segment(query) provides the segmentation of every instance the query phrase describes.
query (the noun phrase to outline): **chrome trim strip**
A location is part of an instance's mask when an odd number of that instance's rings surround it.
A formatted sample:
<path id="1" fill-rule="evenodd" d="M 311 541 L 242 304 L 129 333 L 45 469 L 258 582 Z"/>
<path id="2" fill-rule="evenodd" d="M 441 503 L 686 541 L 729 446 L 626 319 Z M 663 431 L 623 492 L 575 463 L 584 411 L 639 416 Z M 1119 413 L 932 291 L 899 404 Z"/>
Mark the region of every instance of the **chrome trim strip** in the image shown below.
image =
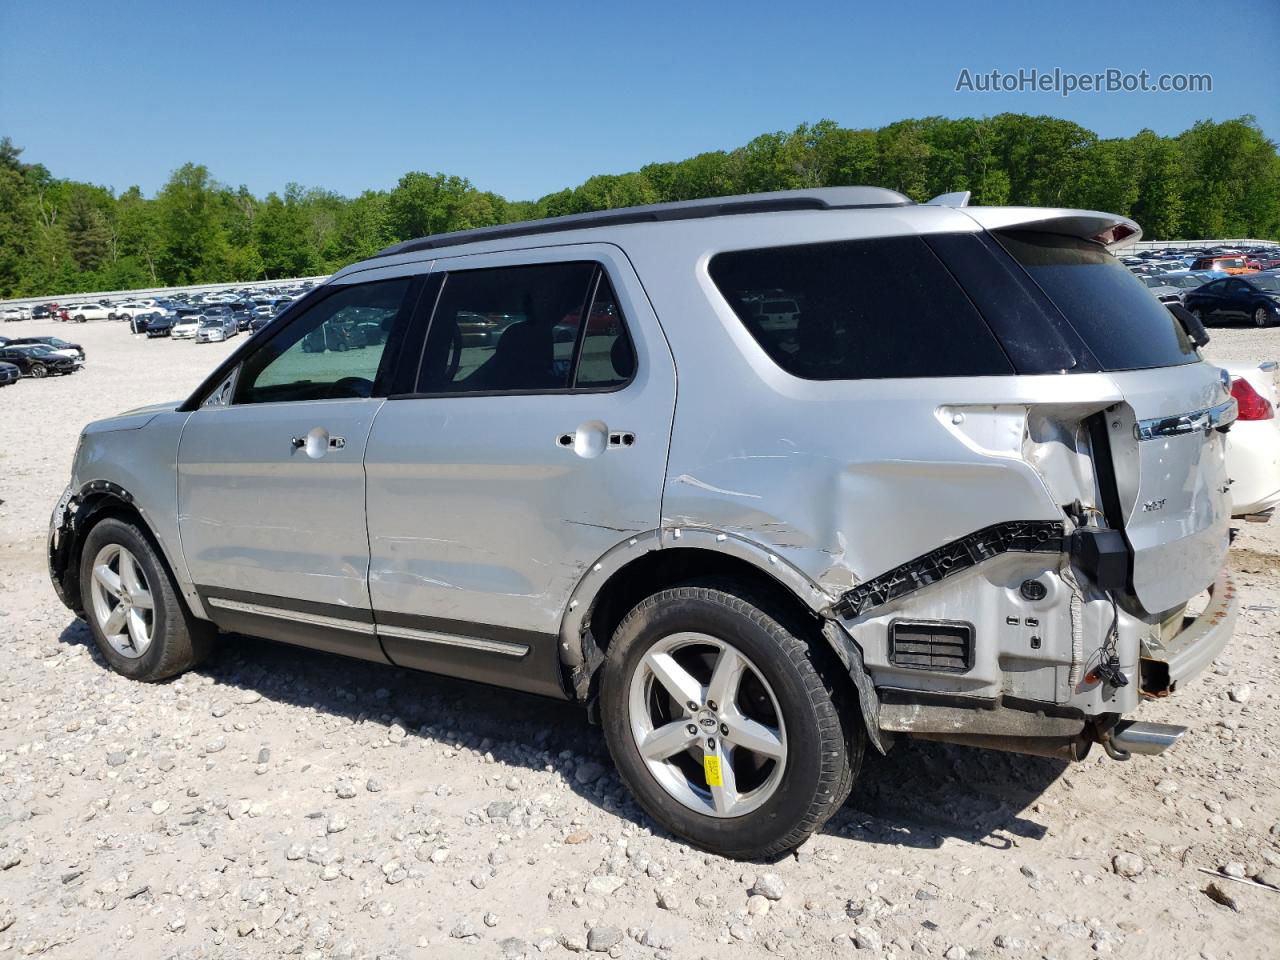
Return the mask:
<path id="1" fill-rule="evenodd" d="M 1180 415 L 1152 418 L 1136 422 L 1134 429 L 1135 438 L 1140 441 L 1157 439 L 1208 431 L 1229 425 L 1236 420 L 1238 411 L 1235 399 L 1232 398 L 1216 406 Z"/>
<path id="2" fill-rule="evenodd" d="M 208 597 L 205 602 L 210 606 L 238 612 L 318 626 L 345 630 L 370 635 L 376 632 L 373 624 L 303 612 L 215 597 Z"/>
<path id="3" fill-rule="evenodd" d="M 525 656 L 530 649 L 527 645 L 505 641 L 420 630 L 404 627 L 379 625 L 376 630 L 379 635 L 446 645 L 519 658 Z"/>

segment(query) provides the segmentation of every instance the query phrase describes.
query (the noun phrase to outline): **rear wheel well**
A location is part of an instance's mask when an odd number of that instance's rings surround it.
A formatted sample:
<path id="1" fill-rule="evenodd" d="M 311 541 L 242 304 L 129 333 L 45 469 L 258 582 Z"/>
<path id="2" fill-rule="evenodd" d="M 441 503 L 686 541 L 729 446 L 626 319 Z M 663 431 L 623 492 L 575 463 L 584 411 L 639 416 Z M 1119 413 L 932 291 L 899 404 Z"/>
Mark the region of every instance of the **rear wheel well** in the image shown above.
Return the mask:
<path id="1" fill-rule="evenodd" d="M 586 683 L 578 691 L 588 701 L 590 714 L 596 717 L 599 670 L 617 628 L 628 613 L 649 596 L 679 585 L 709 586 L 733 594 L 762 610 L 809 648 L 811 658 L 848 723 L 866 728 L 856 683 L 824 634 L 824 620 L 786 585 L 745 559 L 712 550 L 681 547 L 650 551 L 614 572 L 601 588 L 585 621 L 591 637 L 583 637 L 587 667 Z M 593 641 L 598 653 L 591 650 Z"/>
<path id="2" fill-rule="evenodd" d="M 731 555 L 699 548 L 669 548 L 649 552 L 620 568 L 606 582 L 596 596 L 587 622 L 593 639 L 602 652 L 606 650 L 618 625 L 628 612 L 647 597 L 662 590 L 693 581 L 719 581 L 766 609 L 772 616 L 803 639 L 812 642 L 821 633 L 821 619 L 790 590 L 776 579 L 747 561 Z"/>

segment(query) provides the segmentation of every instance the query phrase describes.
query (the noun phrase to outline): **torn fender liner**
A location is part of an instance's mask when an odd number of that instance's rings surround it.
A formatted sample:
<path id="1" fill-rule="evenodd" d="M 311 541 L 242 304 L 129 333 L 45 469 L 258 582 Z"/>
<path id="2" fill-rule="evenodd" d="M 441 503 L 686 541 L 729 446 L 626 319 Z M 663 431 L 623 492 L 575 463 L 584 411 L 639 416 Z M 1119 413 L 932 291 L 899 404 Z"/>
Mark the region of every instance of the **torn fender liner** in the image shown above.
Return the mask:
<path id="1" fill-rule="evenodd" d="M 881 755 L 887 752 L 886 736 L 881 731 L 879 722 L 880 702 L 876 690 L 866 669 L 861 650 L 849 633 L 838 623 L 829 619 L 823 622 L 824 635 L 854 683 L 864 723 L 870 742 Z"/>
<path id="2" fill-rule="evenodd" d="M 842 617 L 851 618 L 1004 553 L 1054 553 L 1063 550 L 1064 526 L 1059 521 L 1006 521 L 957 539 L 848 590 L 833 604 L 832 609 Z"/>

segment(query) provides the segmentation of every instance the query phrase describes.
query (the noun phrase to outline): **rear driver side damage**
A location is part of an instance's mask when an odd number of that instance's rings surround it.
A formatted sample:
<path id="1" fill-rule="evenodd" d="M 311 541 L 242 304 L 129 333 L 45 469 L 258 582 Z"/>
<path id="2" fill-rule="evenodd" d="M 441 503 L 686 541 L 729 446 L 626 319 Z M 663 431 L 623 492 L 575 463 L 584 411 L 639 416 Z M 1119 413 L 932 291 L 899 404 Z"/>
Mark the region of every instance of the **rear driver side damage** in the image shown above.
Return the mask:
<path id="1" fill-rule="evenodd" d="M 1085 672 L 1082 648 L 1074 666 L 1054 663 L 1054 658 L 1071 657 L 1086 626 L 1078 610 L 1075 630 L 1051 625 L 1051 614 L 1064 615 L 1073 595 L 1056 584 L 1039 601 L 1029 601 L 1017 592 L 1023 580 L 1039 578 L 1053 585 L 1063 563 L 1061 525 L 1015 524 L 1001 534 L 967 537 L 935 552 L 950 557 L 963 550 L 972 563 L 951 565 L 945 583 L 922 577 L 857 618 L 840 618 L 836 601 L 768 548 L 716 530 L 684 527 L 649 532 L 628 539 L 593 564 L 572 597 L 561 631 L 561 656 L 577 699 L 589 702 L 594 696 L 593 679 L 602 661 L 610 624 L 650 591 L 693 576 L 722 575 L 755 580 L 757 590 L 771 584 L 777 598 L 811 620 L 841 664 L 857 696 L 861 718 L 876 749 L 885 753 L 897 733 L 1060 756 L 1083 755 L 1084 712 L 1067 704 L 1073 683 Z M 894 666 L 888 659 L 888 627 L 906 613 L 916 618 L 941 619 L 944 611 L 966 610 L 983 628 L 978 635 L 986 647 L 974 670 L 946 677 Z M 1026 612 L 1005 636 L 996 636 L 988 626 L 1015 607 Z M 1023 643 L 1031 650 L 1022 661 L 1014 649 L 994 651 L 997 641 L 1007 648 Z M 1100 635 L 1104 628 L 1099 610 L 1087 626 Z M 601 604 L 618 608 L 599 620 Z M 974 737 L 1003 738 L 1003 742 L 978 742 Z M 684 570 L 676 565 L 681 557 L 689 562 Z M 1027 556 L 1016 555 L 1017 547 L 1026 547 Z M 1094 605 L 1111 606 L 1093 596 Z"/>
<path id="2" fill-rule="evenodd" d="M 927 504 L 935 514 L 945 506 L 952 531 L 963 516 L 985 517 L 1026 506 L 1022 518 L 992 522 L 972 532 L 948 536 L 934 523 L 932 534 L 945 542 L 868 579 L 848 564 L 888 555 L 927 531 L 917 511 L 903 516 L 902 537 L 894 536 L 885 511 L 912 499 L 908 477 L 917 475 L 921 464 L 898 459 L 890 472 L 899 483 L 878 490 L 842 487 L 837 509 L 815 513 L 805 489 L 770 499 L 794 505 L 794 516 L 765 518 L 727 476 L 696 484 L 681 473 L 669 487 L 663 529 L 630 538 L 596 563 L 573 595 L 561 634 L 561 655 L 579 699 L 590 700 L 592 676 L 604 656 L 590 628 L 597 597 L 615 589 L 614 578 L 639 555 L 695 547 L 707 556 L 732 555 L 811 617 L 851 680 L 870 739 L 882 753 L 897 734 L 1078 760 L 1097 741 L 1120 760 L 1143 735 L 1120 717 L 1136 709 L 1142 696 L 1156 696 L 1163 664 L 1150 662 L 1164 624 L 1187 630 L 1181 608 L 1151 616 L 1131 597 L 1129 548 L 1115 507 L 1110 452 L 1089 428 L 1104 419 L 1121 421 L 1126 406 L 1100 384 L 1095 399 L 1082 401 L 1062 396 L 1043 404 L 953 404 L 934 408 L 929 419 L 965 449 L 967 474 L 956 459 L 941 471 L 954 481 L 944 502 Z M 829 457 L 827 469 L 866 476 L 872 465 Z M 1212 630 L 1225 615 L 1216 609 L 1203 628 Z M 832 558 L 838 558 L 842 576 L 832 575 Z M 879 536 L 858 536 L 863 523 Z M 818 544 L 839 544 L 839 551 L 818 549 Z M 749 451 L 732 459 L 756 459 Z"/>

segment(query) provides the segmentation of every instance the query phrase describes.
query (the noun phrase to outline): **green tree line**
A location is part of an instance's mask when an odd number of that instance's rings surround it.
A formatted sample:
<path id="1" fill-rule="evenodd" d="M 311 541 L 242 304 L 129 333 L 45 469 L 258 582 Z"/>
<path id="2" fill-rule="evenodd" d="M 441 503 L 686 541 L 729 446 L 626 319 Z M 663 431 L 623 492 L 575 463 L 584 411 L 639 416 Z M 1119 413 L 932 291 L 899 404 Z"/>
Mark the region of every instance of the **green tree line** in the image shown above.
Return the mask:
<path id="1" fill-rule="evenodd" d="M 859 184 L 893 187 L 919 202 L 944 192 L 971 190 L 974 203 L 1082 207 L 1119 213 L 1137 219 L 1150 239 L 1233 237 L 1280 238 L 1280 156 L 1250 115 L 1222 122 L 1201 121 L 1177 136 L 1163 137 L 1145 129 L 1128 138 L 1104 139 L 1074 122 L 1046 116 L 1004 114 L 982 119 L 911 118 L 875 130 L 845 128 L 827 120 L 757 137 L 742 147 L 646 165 L 633 172 L 592 176 L 582 184 L 530 201 L 510 201 L 455 175 L 408 172 L 389 190 L 368 190 L 354 198 L 292 184 L 263 198 L 215 180 L 205 166 L 188 162 L 151 198 L 133 186 L 118 194 L 105 187 L 57 178 L 42 164 L 25 163 L 9 138 L 0 139 L 0 297 L 209 282 L 262 280 L 330 272 L 399 240 L 440 232 L 638 204 L 784 189 Z"/>

